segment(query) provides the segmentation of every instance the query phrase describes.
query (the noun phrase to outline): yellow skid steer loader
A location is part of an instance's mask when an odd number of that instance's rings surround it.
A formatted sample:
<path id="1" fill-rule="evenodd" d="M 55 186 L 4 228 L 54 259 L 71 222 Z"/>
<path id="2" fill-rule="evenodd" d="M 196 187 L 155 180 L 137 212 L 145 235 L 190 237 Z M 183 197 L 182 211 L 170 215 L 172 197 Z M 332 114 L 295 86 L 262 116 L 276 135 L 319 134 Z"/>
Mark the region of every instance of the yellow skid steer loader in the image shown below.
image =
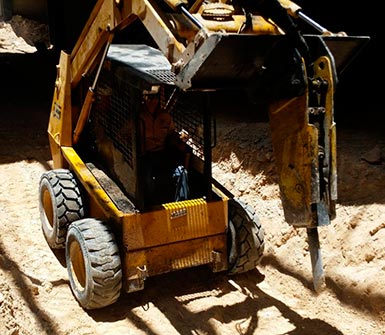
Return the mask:
<path id="1" fill-rule="evenodd" d="M 212 96 L 219 92 L 244 92 L 246 96 L 267 106 L 281 194 L 286 221 L 294 226 L 307 228 L 316 291 L 324 282 L 317 227 L 328 224 L 334 216 L 337 197 L 336 131 L 333 115 L 333 101 L 337 76 L 368 41 L 369 37 L 354 37 L 332 33 L 305 15 L 300 7 L 287 0 L 188 1 L 184 0 L 98 0 L 74 48 L 69 52 L 61 51 L 48 129 L 48 133 L 54 168 L 42 175 L 39 187 L 41 220 L 44 235 L 51 249 L 64 249 L 71 289 L 79 304 L 86 309 L 100 308 L 114 303 L 122 292 L 143 290 L 145 278 L 185 268 L 207 265 L 214 271 L 235 274 L 255 269 L 264 251 L 264 232 L 254 209 L 237 199 L 212 177 L 212 149 L 216 144 L 216 125 L 212 105 Z M 312 33 L 302 35 L 299 24 L 306 25 Z"/>

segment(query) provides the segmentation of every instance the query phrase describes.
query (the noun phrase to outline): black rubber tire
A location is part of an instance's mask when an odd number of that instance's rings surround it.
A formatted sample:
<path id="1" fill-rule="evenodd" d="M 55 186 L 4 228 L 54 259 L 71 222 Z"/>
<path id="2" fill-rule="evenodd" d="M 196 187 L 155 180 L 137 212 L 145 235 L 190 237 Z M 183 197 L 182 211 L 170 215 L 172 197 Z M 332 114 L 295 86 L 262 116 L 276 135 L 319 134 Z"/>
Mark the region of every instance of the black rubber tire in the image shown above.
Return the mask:
<path id="1" fill-rule="evenodd" d="M 229 217 L 228 240 L 228 256 L 229 268 L 228 273 L 232 275 L 249 271 L 255 269 L 263 254 L 264 250 L 264 231 L 254 210 L 252 207 L 241 201 L 236 199 L 229 199 Z"/>
<path id="2" fill-rule="evenodd" d="M 78 184 L 72 172 L 66 169 L 56 169 L 44 173 L 41 177 L 39 185 L 39 204 L 40 216 L 44 237 L 51 248 L 56 249 L 63 249 L 65 246 L 66 235 L 69 224 L 84 217 L 84 209 L 83 202 Z"/>
<path id="3" fill-rule="evenodd" d="M 68 229 L 66 244 L 66 262 L 70 285 L 72 292 L 79 304 L 85 309 L 95 309 L 104 307 L 112 304 L 119 298 L 122 286 L 122 275 L 120 255 L 114 235 L 110 226 L 106 224 L 102 221 L 90 218 L 86 218 L 72 223 Z"/>

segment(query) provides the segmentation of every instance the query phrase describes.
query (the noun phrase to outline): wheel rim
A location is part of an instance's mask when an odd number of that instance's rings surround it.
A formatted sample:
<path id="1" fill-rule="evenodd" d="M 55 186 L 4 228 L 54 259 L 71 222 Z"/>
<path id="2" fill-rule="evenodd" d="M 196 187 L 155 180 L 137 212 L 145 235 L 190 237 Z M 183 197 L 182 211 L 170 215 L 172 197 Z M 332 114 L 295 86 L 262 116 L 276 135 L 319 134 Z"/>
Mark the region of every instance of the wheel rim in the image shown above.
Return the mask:
<path id="1" fill-rule="evenodd" d="M 70 253 L 71 266 L 71 270 L 74 283 L 76 285 L 77 289 L 81 291 L 84 290 L 86 283 L 86 275 L 84 259 L 82 251 L 80 245 L 77 241 L 73 241 L 70 246 L 69 255 Z"/>
<path id="2" fill-rule="evenodd" d="M 54 217 L 53 210 L 53 206 L 51 197 L 49 192 L 48 189 L 44 189 L 43 196 L 43 205 L 45 214 L 48 221 L 51 227 L 53 227 L 53 215 Z"/>

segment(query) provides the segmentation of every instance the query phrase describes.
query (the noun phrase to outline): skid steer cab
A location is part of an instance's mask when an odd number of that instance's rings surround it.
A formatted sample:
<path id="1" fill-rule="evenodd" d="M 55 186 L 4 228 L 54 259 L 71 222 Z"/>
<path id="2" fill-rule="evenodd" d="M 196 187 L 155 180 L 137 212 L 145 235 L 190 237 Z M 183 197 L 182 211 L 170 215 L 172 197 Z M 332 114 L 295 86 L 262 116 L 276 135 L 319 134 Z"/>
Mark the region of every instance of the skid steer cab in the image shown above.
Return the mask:
<path id="1" fill-rule="evenodd" d="M 255 269 L 264 249 L 264 232 L 253 209 L 235 198 L 212 178 L 211 163 L 211 151 L 215 143 L 215 120 L 208 107 L 207 94 L 181 91 L 174 85 L 175 77 L 170 64 L 160 50 L 144 45 L 117 45 L 111 44 L 100 66 L 90 77 L 96 83 L 93 87 L 92 106 L 82 122 L 82 111 L 71 110 L 72 114 L 80 115 L 77 124 L 70 118 L 69 105 L 54 103 L 49 125 L 50 142 L 55 168 L 43 174 L 40 183 L 40 211 L 44 236 L 52 249 L 65 249 L 65 258 L 72 292 L 82 307 L 86 309 L 100 308 L 112 304 L 119 298 L 121 291 L 130 292 L 143 290 L 145 278 L 185 268 L 207 265 L 215 272 L 233 274 Z M 65 143 L 66 129 L 75 129 L 71 138 Z M 82 100 L 86 90 L 71 98 Z M 66 67 L 61 57 L 61 72 Z M 57 136 L 61 136 L 61 145 L 57 144 Z"/>

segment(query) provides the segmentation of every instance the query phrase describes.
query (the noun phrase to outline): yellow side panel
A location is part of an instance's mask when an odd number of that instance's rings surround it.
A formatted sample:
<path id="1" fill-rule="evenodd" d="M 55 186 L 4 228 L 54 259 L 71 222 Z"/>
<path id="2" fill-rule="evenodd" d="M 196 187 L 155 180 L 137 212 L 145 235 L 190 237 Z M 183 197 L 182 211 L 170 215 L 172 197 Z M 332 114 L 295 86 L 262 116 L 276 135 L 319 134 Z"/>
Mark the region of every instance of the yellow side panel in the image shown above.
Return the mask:
<path id="1" fill-rule="evenodd" d="M 60 146 L 70 146 L 72 139 L 71 108 L 70 84 L 69 55 L 64 52 L 61 52 L 60 60 L 57 69 L 57 77 L 55 83 L 55 87 L 49 120 L 48 131 L 52 156 L 53 158 L 54 168 L 60 168 L 65 164 L 61 156 Z"/>

